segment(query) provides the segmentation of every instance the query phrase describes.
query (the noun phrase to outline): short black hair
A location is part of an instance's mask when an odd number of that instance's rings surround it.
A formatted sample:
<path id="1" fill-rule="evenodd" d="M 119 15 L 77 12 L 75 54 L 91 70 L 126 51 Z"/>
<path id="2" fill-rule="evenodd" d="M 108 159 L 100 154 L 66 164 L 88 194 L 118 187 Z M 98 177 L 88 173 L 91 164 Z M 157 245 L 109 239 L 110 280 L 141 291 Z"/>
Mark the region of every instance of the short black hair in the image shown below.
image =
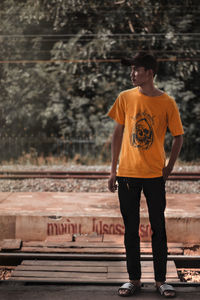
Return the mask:
<path id="1" fill-rule="evenodd" d="M 129 66 L 134 66 L 143 67 L 146 69 L 144 70 L 152 69 L 154 74 L 154 76 L 157 72 L 158 67 L 156 58 L 152 55 L 153 54 L 143 52 L 139 52 L 131 59 L 121 59 L 121 63 L 124 65 Z"/>

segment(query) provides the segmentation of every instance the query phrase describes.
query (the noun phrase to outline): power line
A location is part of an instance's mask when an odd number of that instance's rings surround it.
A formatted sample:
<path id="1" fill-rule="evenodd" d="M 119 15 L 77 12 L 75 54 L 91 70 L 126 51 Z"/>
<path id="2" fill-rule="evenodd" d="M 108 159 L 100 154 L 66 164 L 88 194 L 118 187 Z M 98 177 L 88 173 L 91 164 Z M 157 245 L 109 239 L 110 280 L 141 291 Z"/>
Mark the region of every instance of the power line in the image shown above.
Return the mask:
<path id="1" fill-rule="evenodd" d="M 150 36 L 166 36 L 167 34 L 171 34 L 171 32 L 167 32 L 163 33 L 118 33 L 108 34 L 100 33 L 102 34 L 97 33 L 79 34 L 80 33 L 72 34 L 29 34 L 31 35 L 27 34 L 23 35 L 24 34 L 16 35 L 0 35 L 0 38 L 8 37 L 11 38 L 25 38 L 44 37 L 76 37 L 81 36 L 79 37 L 92 36 L 90 37 L 97 36 L 108 37 L 117 36 L 121 37 L 122 36 L 145 36 L 143 37 Z M 198 32 L 196 33 L 172 33 L 174 37 L 175 36 L 200 36 L 200 33 Z"/>
<path id="2" fill-rule="evenodd" d="M 39 54 L 42 53 L 50 53 L 50 52 L 55 50 L 53 49 L 45 50 L 35 49 L 31 49 L 33 50 L 18 51 L 12 52 L 12 55 L 17 54 L 17 55 L 22 54 L 35 53 L 35 52 Z M 189 47 L 188 49 L 178 50 L 172 49 L 174 50 L 153 50 L 155 49 L 150 50 L 150 52 L 157 53 L 191 53 L 191 49 Z M 108 52 L 111 53 L 122 53 L 122 50 L 116 50 L 118 49 L 111 51 Z M 64 48 L 62 49 L 55 49 L 56 53 L 66 51 Z M 196 53 L 200 52 L 200 50 L 196 49 L 195 48 L 195 53 Z M 146 52 L 146 50 L 140 50 L 140 52 Z M 131 51 L 134 52 L 138 52 L 136 51 Z"/>
<path id="3" fill-rule="evenodd" d="M 171 8 L 183 8 L 188 9 L 194 8 L 194 10 L 198 8 L 200 8 L 200 5 L 195 4 L 187 5 L 181 4 L 183 5 L 177 5 L 163 4 L 158 7 L 155 8 L 162 8 L 166 7 Z M 113 10 L 108 7 L 103 9 L 100 9 L 97 5 L 97 7 L 94 6 L 93 8 L 89 3 L 88 6 L 91 9 L 87 11 L 93 11 L 92 8 L 98 10 L 98 12 L 111 12 L 109 13 L 117 12 L 121 13 L 122 11 L 121 9 L 117 8 Z M 5 11 L 1 11 L 0 14 L 15 15 L 21 14 L 19 13 L 21 12 L 17 13 L 15 12 L 9 13 Z M 144 8 L 151 8 L 152 10 L 152 5 L 150 4 L 145 4 Z M 77 12 L 75 11 L 67 12 L 65 13 L 67 14 L 73 14 Z M 134 9 L 140 7 L 141 7 L 141 5 L 137 5 L 134 7 L 132 7 L 132 9 Z M 76 7 L 78 7 L 83 8 L 79 5 L 76 5 Z M 130 13 L 130 6 L 129 8 L 128 7 Z"/>
<path id="4" fill-rule="evenodd" d="M 64 44 L 71 45 L 80 45 L 81 47 L 81 43 L 85 42 L 91 42 L 94 40 L 92 39 L 84 39 L 78 40 L 75 44 L 71 42 L 70 43 L 70 39 L 64 39 L 54 40 L 50 39 L 50 40 L 37 41 L 42 45 L 43 45 L 50 42 L 54 43 L 59 42 L 63 42 Z M 119 41 L 118 39 L 114 41 L 120 42 L 118 41 L 127 42 L 133 42 L 134 40 L 135 44 L 137 42 L 151 41 L 151 38 L 147 39 L 140 37 L 142 38 L 133 39 L 121 38 Z M 199 45 L 200 37 L 198 38 L 182 39 L 178 41 L 185 44 L 188 44 L 188 46 L 191 46 L 187 43 L 191 42 L 190 43 L 198 42 Z M 157 38 L 154 42 L 164 41 L 168 40 L 168 42 L 172 41 L 173 40 L 172 38 L 168 39 L 162 38 Z M 4 44 L 5 48 L 7 45 L 5 42 Z M 21 42 L 23 46 L 23 40 L 22 42 Z M 27 42 L 25 41 L 24 41 L 25 44 Z M 103 39 L 102 41 L 104 41 Z M 52 48 L 51 50 L 53 50 Z M 183 47 L 183 44 L 182 45 Z"/>
<path id="5" fill-rule="evenodd" d="M 33 50 L 16 51 L 11 53 L 14 54 L 18 54 L 16 55 L 23 53 L 23 54 L 30 53 L 50 53 L 52 51 L 60 52 L 67 51 L 64 49 L 53 49 L 45 50 L 35 49 L 31 49 Z M 180 50 L 175 49 L 171 50 L 163 50 L 149 49 L 150 52 L 159 53 L 190 53 L 191 55 L 191 50 L 190 48 L 186 49 L 178 49 Z M 109 55 L 111 53 L 122 53 L 122 50 L 118 49 L 113 50 L 109 51 Z M 192 49 L 192 50 L 196 53 L 200 52 L 200 49 Z M 147 50 L 140 50 L 140 52 L 147 52 Z M 133 50 L 132 53 L 134 52 L 138 52 L 138 50 Z"/>
<path id="6" fill-rule="evenodd" d="M 121 61 L 121 59 L 67 59 L 55 60 L 51 59 L 49 60 L 0 60 L 0 64 L 19 64 L 42 63 L 85 63 L 120 63 Z M 166 58 L 158 58 L 157 60 L 162 62 L 166 61 L 170 62 L 183 61 L 200 61 L 200 57 L 194 58 L 180 58 L 173 56 L 174 57 Z"/>

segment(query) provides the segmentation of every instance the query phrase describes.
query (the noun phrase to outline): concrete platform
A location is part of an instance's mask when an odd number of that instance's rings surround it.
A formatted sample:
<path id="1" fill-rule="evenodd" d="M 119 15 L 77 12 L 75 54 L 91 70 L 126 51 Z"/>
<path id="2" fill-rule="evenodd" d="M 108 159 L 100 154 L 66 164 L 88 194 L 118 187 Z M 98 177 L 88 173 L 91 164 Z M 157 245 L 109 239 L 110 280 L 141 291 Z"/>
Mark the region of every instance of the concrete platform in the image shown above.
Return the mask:
<path id="1" fill-rule="evenodd" d="M 123 235 L 124 231 L 124 227 L 119 208 L 117 193 L 55 193 L 43 192 L 41 193 L 0 193 L 0 239 L 21 239 L 24 241 L 41 241 L 51 236 L 61 236 L 67 234 L 89 234 L 96 233 L 100 235 L 105 234 Z M 168 242 L 200 244 L 200 194 L 167 194 L 166 222 Z M 141 241 L 150 241 L 151 237 L 151 229 L 149 223 L 146 203 L 143 196 L 141 202 L 141 216 L 140 233 Z"/>

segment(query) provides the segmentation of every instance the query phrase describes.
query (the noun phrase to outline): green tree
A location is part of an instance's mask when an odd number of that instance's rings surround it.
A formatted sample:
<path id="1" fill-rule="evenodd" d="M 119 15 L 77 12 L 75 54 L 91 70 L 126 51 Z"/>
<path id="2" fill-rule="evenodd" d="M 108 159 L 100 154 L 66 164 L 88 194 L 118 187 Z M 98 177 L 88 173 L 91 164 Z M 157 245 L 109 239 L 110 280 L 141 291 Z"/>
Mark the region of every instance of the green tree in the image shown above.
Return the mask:
<path id="1" fill-rule="evenodd" d="M 6 117 L 4 131 L 10 133 L 16 130 L 21 134 L 26 127 L 27 132 L 31 134 L 42 132 L 47 135 L 70 135 L 74 136 L 82 132 L 100 137 L 98 142 L 102 144 L 111 131 L 113 123 L 106 117 L 106 113 L 120 91 L 131 87 L 129 72 L 126 67 L 120 66 L 120 58 L 134 55 L 138 51 L 152 51 L 160 61 L 160 66 L 157 78 L 157 84 L 175 98 L 179 105 L 185 129 L 185 142 L 182 157 L 186 159 L 194 159 L 199 157 L 199 118 L 200 110 L 198 98 L 199 90 L 198 78 L 199 44 L 199 0 L 186 0 L 176 4 L 172 1 L 143 0 L 125 1 L 120 0 L 106 1 L 55 0 L 51 1 L 39 0 L 15 1 L 9 0 L 2 2 L 0 8 L 3 13 L 0 21 L 1 35 L 20 35 L 20 38 L 3 40 L 1 47 L 2 59 L 32 60 L 45 59 L 50 61 L 45 63 L 37 62 L 29 64 L 2 64 L 1 107 Z"/>

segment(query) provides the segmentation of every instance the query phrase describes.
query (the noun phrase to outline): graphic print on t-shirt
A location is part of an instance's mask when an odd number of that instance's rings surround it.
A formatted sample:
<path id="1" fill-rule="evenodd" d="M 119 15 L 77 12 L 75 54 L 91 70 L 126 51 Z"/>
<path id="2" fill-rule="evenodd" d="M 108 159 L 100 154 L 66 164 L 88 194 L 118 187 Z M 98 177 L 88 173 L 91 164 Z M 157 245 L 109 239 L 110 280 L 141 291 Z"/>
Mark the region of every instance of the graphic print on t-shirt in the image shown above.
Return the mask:
<path id="1" fill-rule="evenodd" d="M 153 128 L 154 120 L 153 122 L 153 117 L 144 111 L 145 112 L 140 112 L 134 117 L 132 117 L 133 123 L 132 132 L 130 137 L 130 141 L 131 145 L 142 150 L 148 150 L 151 146 L 153 143 L 154 137 Z"/>

